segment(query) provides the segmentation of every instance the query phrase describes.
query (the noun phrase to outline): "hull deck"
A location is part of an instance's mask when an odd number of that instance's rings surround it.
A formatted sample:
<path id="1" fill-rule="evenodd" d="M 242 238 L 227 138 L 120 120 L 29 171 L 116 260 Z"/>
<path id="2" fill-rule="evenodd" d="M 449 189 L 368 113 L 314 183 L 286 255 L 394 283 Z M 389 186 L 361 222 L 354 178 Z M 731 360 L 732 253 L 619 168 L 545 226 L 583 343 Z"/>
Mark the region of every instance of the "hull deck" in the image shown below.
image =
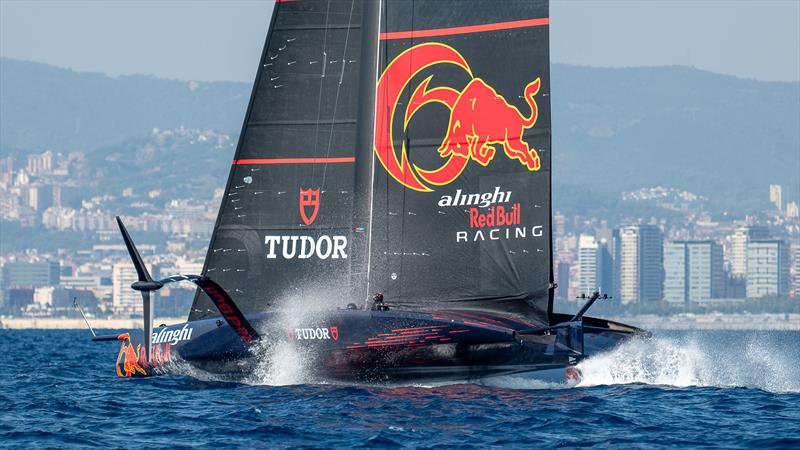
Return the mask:
<path id="1" fill-rule="evenodd" d="M 247 346 L 223 320 L 209 319 L 156 328 L 153 334 L 153 354 L 149 365 L 143 357 L 141 332 L 125 334 L 117 362 L 117 373 L 121 376 L 143 376 L 170 372 L 171 362 L 184 361 L 201 370 L 235 379 L 251 374 L 262 361 L 269 346 L 288 343 L 300 350 L 315 378 L 331 381 L 382 383 L 405 382 L 474 381 L 503 375 L 523 375 L 550 380 L 572 376 L 566 370 L 587 356 L 610 349 L 642 331 L 629 326 L 586 317 L 580 327 L 580 342 L 562 342 L 563 336 L 542 326 L 543 333 L 523 336 L 519 333 L 536 329 L 536 325 L 498 314 L 473 311 L 445 311 L 426 313 L 392 310 L 385 311 L 340 309 L 296 314 L 294 319 L 287 319 L 285 314 L 264 314 L 248 318 L 263 338 L 256 347 Z"/>

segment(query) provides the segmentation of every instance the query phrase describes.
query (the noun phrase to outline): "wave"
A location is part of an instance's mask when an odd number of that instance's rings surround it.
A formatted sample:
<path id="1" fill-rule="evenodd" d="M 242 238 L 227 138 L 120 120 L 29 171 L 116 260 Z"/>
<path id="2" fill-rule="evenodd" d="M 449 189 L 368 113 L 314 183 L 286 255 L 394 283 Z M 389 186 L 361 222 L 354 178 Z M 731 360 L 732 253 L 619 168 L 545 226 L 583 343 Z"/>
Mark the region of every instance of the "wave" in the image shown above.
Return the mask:
<path id="1" fill-rule="evenodd" d="M 626 384 L 644 384 L 683 387 L 747 387 L 778 393 L 800 392 L 800 353 L 797 333 L 767 333 L 699 332 L 694 334 L 634 339 L 609 352 L 591 357 L 579 364 L 583 377 L 577 387 Z"/>
<path id="2" fill-rule="evenodd" d="M 476 380 L 477 384 L 498 388 L 530 390 L 580 388 L 599 386 L 637 384 L 678 387 L 754 388 L 773 393 L 800 393 L 800 341 L 796 332 L 712 332 L 703 331 L 633 339 L 611 351 L 590 357 L 577 366 L 582 375 L 580 383 L 566 384 L 560 381 L 534 379 L 527 376 L 502 376 Z M 252 385 L 280 386 L 310 384 L 339 384 L 315 376 L 312 361 L 316 358 L 311 349 L 298 346 L 291 342 L 267 340 L 271 344 L 262 344 L 255 350 L 259 363 L 255 371 L 240 382 Z M 173 372 L 207 381 L 221 381 L 220 377 L 209 374 L 185 364 Z M 432 388 L 465 382 L 443 381 L 434 383 L 401 383 L 391 385 L 423 388 Z M 285 318 L 288 325 L 299 318 L 292 314 Z"/>

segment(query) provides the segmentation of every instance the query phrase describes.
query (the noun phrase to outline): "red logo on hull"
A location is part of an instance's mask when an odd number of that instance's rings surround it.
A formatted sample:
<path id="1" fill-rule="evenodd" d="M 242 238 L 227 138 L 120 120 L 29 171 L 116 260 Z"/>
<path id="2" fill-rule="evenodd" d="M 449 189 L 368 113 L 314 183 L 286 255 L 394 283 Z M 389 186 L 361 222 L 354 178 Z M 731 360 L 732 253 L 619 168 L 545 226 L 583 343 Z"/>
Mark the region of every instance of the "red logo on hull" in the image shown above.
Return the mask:
<path id="1" fill-rule="evenodd" d="M 135 349 L 132 343 L 129 333 L 123 333 L 116 338 L 122 342 L 118 357 L 116 367 L 118 377 L 147 376 L 151 374 L 148 369 L 154 366 L 159 366 L 169 364 L 172 360 L 171 347 L 171 343 L 166 343 L 164 347 L 160 344 L 153 345 L 153 352 L 150 363 L 146 360 L 144 347 L 138 343 Z"/>
<path id="2" fill-rule="evenodd" d="M 299 202 L 299 212 L 304 224 L 308 226 L 312 225 L 317 216 L 320 204 L 320 188 L 316 189 L 300 189 Z M 306 208 L 311 208 L 311 212 L 309 215 Z"/>
<path id="3" fill-rule="evenodd" d="M 334 341 L 338 341 L 339 335 L 338 326 L 330 326 L 330 328 L 331 336 Z"/>

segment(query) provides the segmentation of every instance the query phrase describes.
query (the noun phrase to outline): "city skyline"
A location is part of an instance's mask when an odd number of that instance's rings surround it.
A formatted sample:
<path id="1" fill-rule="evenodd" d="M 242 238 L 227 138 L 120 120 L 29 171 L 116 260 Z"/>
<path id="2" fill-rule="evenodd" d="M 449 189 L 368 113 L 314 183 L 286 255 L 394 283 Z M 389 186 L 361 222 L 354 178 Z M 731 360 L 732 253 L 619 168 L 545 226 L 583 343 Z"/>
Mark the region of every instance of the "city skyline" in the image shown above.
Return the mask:
<path id="1" fill-rule="evenodd" d="M 746 299 L 783 297 L 795 302 L 800 291 L 800 217 L 785 219 L 784 212 L 775 205 L 773 217 L 763 216 L 757 224 L 753 218 L 717 225 L 708 231 L 704 226 L 691 231 L 679 223 L 647 224 L 641 219 L 636 223 L 612 225 L 598 218 L 565 217 L 557 212 L 554 218 L 554 228 L 557 289 L 556 295 L 562 302 L 596 290 L 608 293 L 619 305 L 634 308 L 660 305 L 681 311 L 694 305 L 723 305 Z M 57 253 L 31 251 L 0 256 L 0 296 L 3 314 L 37 317 L 72 313 L 70 299 L 77 297 L 90 313 L 118 317 L 134 317 L 142 313 L 137 293 L 127 288 L 137 278 L 123 244 L 113 242 L 93 244 L 91 248 Z M 206 243 L 214 223 L 209 221 L 188 234 L 175 233 L 180 228 L 160 230 L 167 242 L 159 245 L 143 243 L 138 247 L 151 263 L 150 270 L 156 276 L 202 272 Z M 180 315 L 189 305 L 194 291 L 191 286 L 177 286 L 160 293 L 166 299 L 161 310 Z M 214 216 L 214 206 L 198 209 L 177 210 L 177 218 L 186 217 Z M 28 169 L 56 170 L 46 158 L 34 157 Z M 155 226 L 131 216 L 130 224 L 141 232 Z M 94 230 L 101 235 L 116 236 L 115 223 L 109 218 L 107 228 Z"/>
<path id="2" fill-rule="evenodd" d="M 796 272 L 798 230 L 797 179 L 792 171 L 778 172 L 797 162 L 792 153 L 795 109 L 792 88 L 780 83 L 760 83 L 713 76 L 693 70 L 575 70 L 569 66 L 553 66 L 554 79 L 567 79 L 553 113 L 562 115 L 553 152 L 556 170 L 571 163 L 569 175 L 553 177 L 560 184 L 587 165 L 614 176 L 557 187 L 554 191 L 571 192 L 568 217 L 557 218 L 563 203 L 555 202 L 557 276 L 566 292 L 557 294 L 561 299 L 598 289 L 609 292 L 622 303 L 708 300 L 735 292 L 734 297 L 789 294 L 784 275 Z M 144 77 L 121 80 L 6 60 L 2 61 L 15 82 L 52 76 L 60 81 L 51 94 L 69 104 L 73 87 L 87 108 L 52 113 L 54 144 L 30 139 L 42 125 L 29 117 L 42 117 L 55 105 L 26 102 L 51 83 L 11 84 L 15 89 L 4 89 L 3 106 L 29 119 L 4 128 L 3 150 L 12 152 L 0 158 L 0 200 L 6 237 L 2 262 L 16 263 L 29 259 L 57 260 L 64 269 L 64 289 L 103 285 L 125 278 L 111 245 L 118 239 L 114 215 L 122 215 L 131 230 L 143 234 L 157 264 L 174 268 L 175 257 L 187 257 L 193 265 L 202 262 L 223 192 L 224 171 L 236 145 L 238 120 L 221 119 L 229 114 L 193 117 L 199 103 L 214 111 L 221 104 L 240 114 L 251 80 L 238 85 L 171 82 Z M 755 132 L 749 142 L 728 131 L 738 126 L 724 116 L 733 93 L 750 97 L 750 107 L 778 130 L 773 141 Z M 757 142 L 761 161 L 779 162 L 757 174 L 753 164 L 725 165 L 723 178 L 705 179 L 729 161 L 743 161 Z M 643 79 L 655 84 L 638 111 L 631 111 L 630 102 L 644 97 L 624 94 Z M 692 129 L 695 133 L 671 143 L 667 140 L 677 133 L 663 126 L 662 111 L 670 111 L 683 134 Z M 560 14 L 586 14 L 568 6 L 558 6 L 553 15 L 554 53 L 561 51 L 556 24 Z M 687 83 L 672 100 L 664 98 L 658 84 L 668 79 Z M 735 201 L 723 208 L 718 203 L 737 197 L 736 189 L 750 192 L 750 204 L 740 209 Z M 106 102 L 108 92 L 135 92 L 115 109 Z M 98 299 L 123 312 L 118 296 L 100 289 Z M 31 301 L 39 305 L 64 293 L 44 290 Z M 726 280 L 724 295 L 719 288 L 719 252 L 722 248 Z M 686 169 L 687 177 L 661 176 L 663 166 Z M 168 2 L 165 16 L 152 19 L 156 26 L 181 8 Z M 159 92 L 165 103 L 140 101 L 147 92 Z M 608 189 L 603 196 L 593 197 L 600 189 L 618 180 L 634 180 Z M 108 89 L 96 103 L 88 98 L 100 85 Z M 123 116 L 134 103 L 145 112 L 137 116 Z M 730 182 L 746 171 L 752 185 Z M 202 181 L 188 160 L 210 173 Z M 691 276 L 702 267 L 708 274 L 701 283 Z M 715 92 L 697 104 L 692 93 Z M 170 51 L 177 60 L 192 52 L 189 44 L 184 52 Z M 92 105 L 99 105 L 105 114 L 92 116 Z M 213 51 L 209 59 L 222 62 L 225 56 Z M 85 130 L 91 131 L 70 143 L 63 142 Z M 140 41 L 145 49 L 158 31 Z M 762 113 L 781 106 L 775 118 Z M 169 111 L 154 120 L 150 110 Z M 599 103 L 604 112 L 581 115 L 581 111 L 595 111 Z M 40 254 L 23 249 L 40 245 L 42 240 Z M 102 279 L 87 278 L 92 271 L 103 274 Z M 756 224 L 766 224 L 770 228 L 760 233 Z M 775 237 L 784 244 L 760 242 Z M 126 140 L 108 141 L 122 133 Z M 656 3 L 650 14 L 664 9 Z M 751 128 L 758 117 L 745 120 Z M 29 239 L 31 233 L 48 239 Z"/>

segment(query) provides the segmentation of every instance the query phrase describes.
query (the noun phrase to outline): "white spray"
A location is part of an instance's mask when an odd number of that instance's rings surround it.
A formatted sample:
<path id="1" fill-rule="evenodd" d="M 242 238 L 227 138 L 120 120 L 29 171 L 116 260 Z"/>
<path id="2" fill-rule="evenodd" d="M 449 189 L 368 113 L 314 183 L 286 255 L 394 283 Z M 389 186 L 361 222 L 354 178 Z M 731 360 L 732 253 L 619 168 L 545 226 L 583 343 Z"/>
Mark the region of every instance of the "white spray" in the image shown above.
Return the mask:
<path id="1" fill-rule="evenodd" d="M 318 355 L 310 346 L 301 344 L 284 336 L 265 337 L 255 350 L 259 363 L 253 375 L 246 380 L 248 383 L 262 385 L 286 385 L 316 383 L 322 383 L 326 381 L 319 378 L 312 363 Z M 330 284 L 305 282 L 302 290 L 298 289 L 276 302 L 275 307 L 279 312 L 271 328 L 289 332 L 301 326 L 329 326 L 326 310 L 344 307 L 347 301 L 338 294 L 345 290 L 331 288 Z"/>
<path id="2" fill-rule="evenodd" d="M 798 350 L 796 333 L 724 333 L 707 332 L 680 336 L 667 336 L 648 339 L 635 339 L 610 352 L 589 358 L 578 366 L 583 376 L 577 387 L 634 383 L 675 386 L 749 387 L 774 392 L 800 392 L 800 354 Z"/>

